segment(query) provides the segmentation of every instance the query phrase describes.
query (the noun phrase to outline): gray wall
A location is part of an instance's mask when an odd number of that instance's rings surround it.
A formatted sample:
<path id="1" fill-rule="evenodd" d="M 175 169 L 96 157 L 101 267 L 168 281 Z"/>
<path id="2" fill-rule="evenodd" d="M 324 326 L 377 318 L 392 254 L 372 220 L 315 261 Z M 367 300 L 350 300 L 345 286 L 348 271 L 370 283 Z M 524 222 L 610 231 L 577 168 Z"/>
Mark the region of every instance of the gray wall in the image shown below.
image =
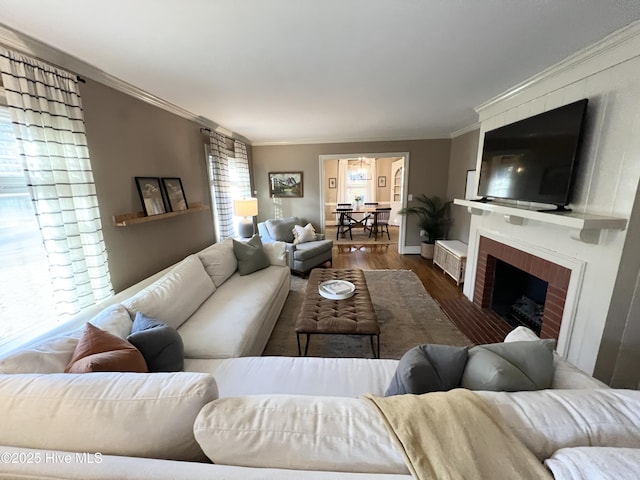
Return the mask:
<path id="1" fill-rule="evenodd" d="M 263 221 L 270 218 L 281 218 L 291 216 L 304 217 L 316 225 L 320 225 L 321 208 L 320 201 L 320 155 L 403 152 L 410 152 L 408 193 L 446 196 L 449 171 L 450 139 L 436 139 L 430 140 L 367 142 L 324 144 L 262 146 L 254 146 L 252 150 L 255 188 L 258 193 L 259 211 L 258 220 Z M 304 198 L 269 198 L 268 173 L 274 171 L 304 171 Z M 408 221 L 406 245 L 420 245 L 419 231 L 413 218 Z"/>
<path id="2" fill-rule="evenodd" d="M 449 166 L 449 171 L 447 193 L 447 197 L 450 201 L 456 198 L 464 199 L 465 194 L 466 175 L 468 170 L 476 170 L 476 165 L 480 131 L 477 129 L 452 139 Z M 471 216 L 465 207 L 452 205 L 451 210 L 453 223 L 449 231 L 448 239 L 453 239 L 468 243 Z"/>
<path id="3" fill-rule="evenodd" d="M 142 207 L 133 176 L 181 177 L 188 202 L 200 202 L 210 205 L 204 147 L 205 137 L 201 134 L 199 125 L 88 79 L 81 87 L 88 142 L 101 213 L 103 232 L 109 259 L 109 264 L 113 285 L 116 292 L 121 290 L 213 242 L 213 225 L 211 211 L 198 212 L 126 227 L 114 227 L 112 215 L 142 211 Z"/>

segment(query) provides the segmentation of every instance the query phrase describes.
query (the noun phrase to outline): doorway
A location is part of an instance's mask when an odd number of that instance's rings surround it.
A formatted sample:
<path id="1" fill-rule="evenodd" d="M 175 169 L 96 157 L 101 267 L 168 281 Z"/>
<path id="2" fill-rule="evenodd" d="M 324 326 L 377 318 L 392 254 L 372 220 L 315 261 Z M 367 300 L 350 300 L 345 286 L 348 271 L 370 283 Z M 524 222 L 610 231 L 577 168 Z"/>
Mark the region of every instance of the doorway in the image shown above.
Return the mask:
<path id="1" fill-rule="evenodd" d="M 405 241 L 406 217 L 397 213 L 407 205 L 407 193 L 409 152 L 391 152 L 389 153 L 364 153 L 323 155 L 319 155 L 320 173 L 320 215 L 322 232 L 336 223 L 335 209 L 338 203 L 348 203 L 355 206 L 357 199 L 360 199 L 359 205 L 376 201 L 381 207 L 392 207 L 389 224 L 398 226 L 398 253 L 405 253 Z"/>

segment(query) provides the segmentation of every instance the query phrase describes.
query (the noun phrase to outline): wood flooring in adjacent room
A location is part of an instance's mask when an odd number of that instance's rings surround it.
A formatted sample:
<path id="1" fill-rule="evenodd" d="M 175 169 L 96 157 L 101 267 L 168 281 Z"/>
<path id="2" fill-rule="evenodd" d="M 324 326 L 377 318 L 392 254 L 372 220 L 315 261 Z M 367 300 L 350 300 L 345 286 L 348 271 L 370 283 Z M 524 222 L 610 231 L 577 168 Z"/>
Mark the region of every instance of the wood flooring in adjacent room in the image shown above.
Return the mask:
<path id="1" fill-rule="evenodd" d="M 363 269 L 408 269 L 414 271 L 421 280 L 428 293 L 436 300 L 458 328 L 476 344 L 502 342 L 506 334 L 514 328 L 496 314 L 490 310 L 477 307 L 462 294 L 462 286 L 457 286 L 454 281 L 430 260 L 425 259 L 418 255 L 399 255 L 395 245 L 376 245 L 357 248 L 333 247 L 333 268 L 346 269 L 354 268 Z"/>

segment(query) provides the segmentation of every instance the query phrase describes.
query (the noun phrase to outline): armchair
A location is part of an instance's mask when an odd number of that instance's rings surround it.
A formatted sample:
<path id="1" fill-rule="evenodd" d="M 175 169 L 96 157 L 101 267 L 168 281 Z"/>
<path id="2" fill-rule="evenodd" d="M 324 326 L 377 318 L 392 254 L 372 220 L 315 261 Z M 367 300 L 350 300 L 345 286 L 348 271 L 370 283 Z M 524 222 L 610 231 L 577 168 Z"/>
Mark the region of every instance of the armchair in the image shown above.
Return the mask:
<path id="1" fill-rule="evenodd" d="M 298 217 L 291 217 L 282 219 L 271 219 L 258 223 L 258 230 L 263 243 L 278 241 L 285 242 L 288 255 L 289 266 L 292 271 L 303 274 L 316 267 L 326 262 L 332 262 L 332 252 L 333 242 L 330 240 L 326 240 L 324 234 L 316 234 L 316 240 L 302 243 L 294 244 L 294 237 L 292 231 L 295 225 L 299 225 L 303 226 L 307 224 L 305 220 Z"/>

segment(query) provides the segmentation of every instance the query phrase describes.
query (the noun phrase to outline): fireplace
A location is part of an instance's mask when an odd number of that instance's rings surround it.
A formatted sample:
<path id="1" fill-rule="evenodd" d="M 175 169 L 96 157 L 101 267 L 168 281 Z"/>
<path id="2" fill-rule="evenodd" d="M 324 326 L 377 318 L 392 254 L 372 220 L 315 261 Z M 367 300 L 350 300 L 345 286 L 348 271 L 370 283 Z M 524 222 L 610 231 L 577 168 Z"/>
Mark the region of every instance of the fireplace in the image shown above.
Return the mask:
<path id="1" fill-rule="evenodd" d="M 519 301 L 516 309 L 524 310 L 533 317 L 537 317 L 536 306 L 541 305 L 539 313 L 541 318 L 534 321 L 540 325 L 528 326 L 538 332 L 542 338 L 552 338 L 558 340 L 571 273 L 570 269 L 484 236 L 480 236 L 473 302 L 483 308 L 492 308 L 492 304 L 509 303 L 509 310 Z M 522 295 L 535 304 L 533 305 L 522 299 Z M 510 287 L 525 285 L 522 290 Z M 506 308 L 499 305 L 497 310 Z M 505 271 L 507 276 L 504 281 Z"/>
<path id="2" fill-rule="evenodd" d="M 515 327 L 523 325 L 533 330 L 536 334 L 540 336 L 548 283 L 541 279 L 512 265 L 501 260 L 496 260 L 492 295 L 490 307 L 510 324 Z"/>

